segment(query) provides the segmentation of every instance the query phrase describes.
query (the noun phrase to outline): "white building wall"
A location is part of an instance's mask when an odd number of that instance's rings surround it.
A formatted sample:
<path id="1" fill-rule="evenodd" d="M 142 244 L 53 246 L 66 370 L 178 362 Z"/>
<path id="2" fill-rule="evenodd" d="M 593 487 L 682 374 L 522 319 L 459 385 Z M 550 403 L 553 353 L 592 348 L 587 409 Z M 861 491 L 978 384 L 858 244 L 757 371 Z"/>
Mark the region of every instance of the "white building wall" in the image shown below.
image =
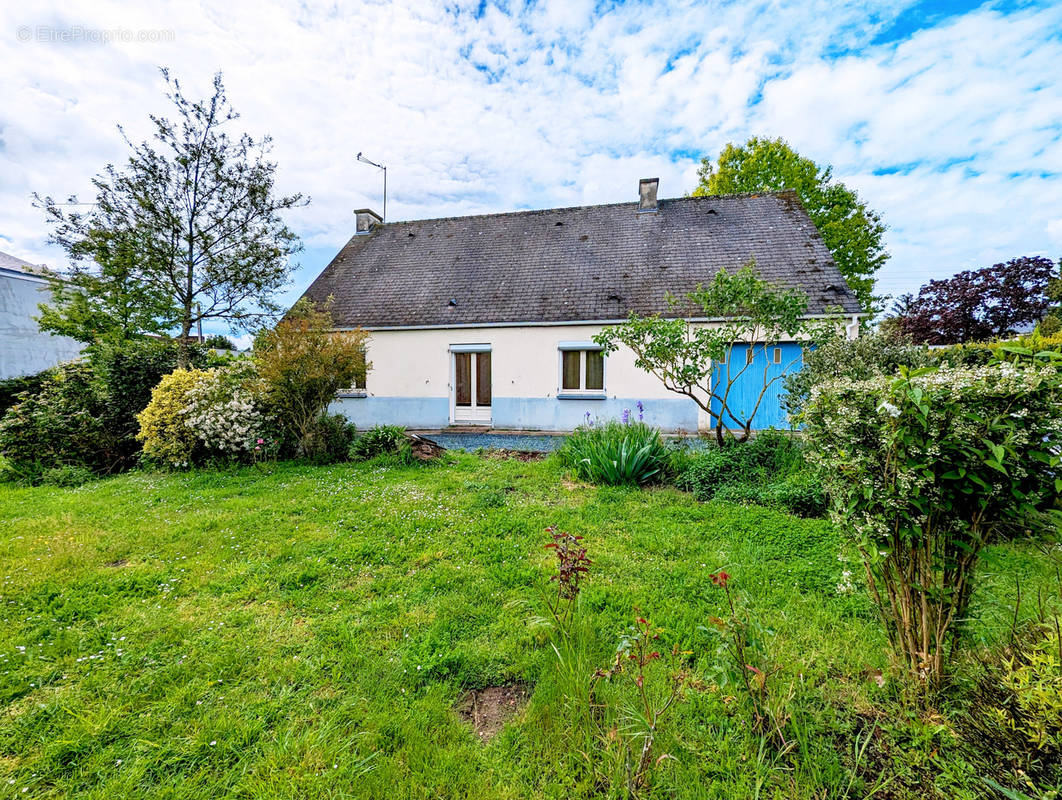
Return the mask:
<path id="1" fill-rule="evenodd" d="M 597 418 L 618 418 L 626 407 L 637 415 L 637 402 L 643 402 L 645 420 L 668 430 L 696 431 L 698 424 L 698 407 L 689 399 L 667 391 L 658 379 L 634 366 L 634 354 L 625 348 L 606 357 L 604 398 L 559 399 L 561 343 L 590 342 L 604 325 L 544 325 L 536 326 L 372 331 L 366 354 L 372 366 L 367 378 L 366 397 L 343 397 L 334 408 L 350 417 L 360 428 L 375 424 L 398 424 L 416 428 L 438 428 L 453 423 L 451 396 L 451 345 L 490 345 L 492 370 L 492 427 L 519 430 L 570 430 L 583 421 L 587 412 Z"/>
<path id="2" fill-rule="evenodd" d="M 78 357 L 82 348 L 81 344 L 69 338 L 41 332 L 34 318 L 39 314 L 38 304 L 50 300 L 46 279 L 9 269 L 0 269 L 0 379 L 32 374 L 56 365 L 60 362 Z"/>
<path id="3" fill-rule="evenodd" d="M 586 421 L 588 412 L 591 419 L 619 419 L 626 408 L 636 417 L 641 413 L 645 421 L 665 431 L 690 433 L 711 428 L 711 417 L 689 398 L 666 390 L 658 378 L 636 367 L 634 353 L 623 347 L 606 357 L 603 397 L 572 396 L 560 388 L 561 346 L 576 342 L 590 343 L 606 324 L 565 324 L 371 331 L 366 353 L 371 365 L 364 396 L 345 396 L 337 400 L 332 411 L 344 413 L 361 428 L 379 424 L 396 424 L 415 429 L 439 429 L 455 423 L 452 395 L 452 347 L 480 345 L 490 347 L 492 370 L 491 428 L 514 430 L 569 431 Z M 789 424 L 781 404 L 781 381 L 777 381 L 760 403 L 756 416 L 756 428 L 785 427 Z M 762 388 L 763 367 L 757 363 L 731 390 L 732 409 L 747 404 L 749 413 Z M 791 341 L 780 344 L 784 355 L 779 364 L 800 363 L 801 345 Z M 845 326 L 848 337 L 857 336 L 858 320 L 854 318 Z M 772 375 L 785 368 L 771 364 L 766 367 Z"/>

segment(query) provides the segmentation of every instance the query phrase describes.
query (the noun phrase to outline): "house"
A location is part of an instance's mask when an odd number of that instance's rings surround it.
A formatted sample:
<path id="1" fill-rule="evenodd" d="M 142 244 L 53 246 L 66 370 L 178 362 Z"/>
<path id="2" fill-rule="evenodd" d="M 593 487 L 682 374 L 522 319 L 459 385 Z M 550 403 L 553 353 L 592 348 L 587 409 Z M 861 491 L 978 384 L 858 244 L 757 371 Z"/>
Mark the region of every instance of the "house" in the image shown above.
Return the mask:
<path id="1" fill-rule="evenodd" d="M 718 270 L 736 271 L 753 259 L 761 276 L 777 285 L 800 288 L 808 294 L 810 316 L 840 310 L 855 322 L 862 311 L 794 192 L 657 200 L 658 179 L 641 180 L 637 202 L 385 223 L 372 210 L 357 210 L 355 233 L 304 294 L 319 304 L 331 300 L 337 330 L 361 327 L 371 332 L 367 356 L 372 365 L 365 384 L 342 394 L 333 406 L 361 427 L 384 423 L 424 429 L 471 425 L 517 430 L 569 431 L 590 417 L 615 418 L 642 401 L 646 420 L 664 430 L 693 432 L 711 427 L 711 421 L 691 399 L 667 391 L 655 377 L 635 367 L 633 352 L 622 350 L 605 356 L 591 338 L 604 327 L 624 320 L 630 314 L 672 313 L 666 295 L 682 296 L 711 280 Z M 778 381 L 757 412 L 754 427 L 786 426 Z M 798 342 L 785 342 L 768 354 L 768 370 L 781 370 L 801 353 Z M 748 377 L 760 383 L 734 388 L 752 399 L 762 386 L 762 370 L 748 370 Z"/>
<path id="2" fill-rule="evenodd" d="M 40 331 L 35 318 L 39 313 L 38 304 L 50 301 L 48 279 L 42 275 L 40 270 L 29 263 L 6 253 L 0 252 L 0 380 L 39 372 L 63 361 L 78 357 L 82 349 L 81 343 L 69 338 Z"/>

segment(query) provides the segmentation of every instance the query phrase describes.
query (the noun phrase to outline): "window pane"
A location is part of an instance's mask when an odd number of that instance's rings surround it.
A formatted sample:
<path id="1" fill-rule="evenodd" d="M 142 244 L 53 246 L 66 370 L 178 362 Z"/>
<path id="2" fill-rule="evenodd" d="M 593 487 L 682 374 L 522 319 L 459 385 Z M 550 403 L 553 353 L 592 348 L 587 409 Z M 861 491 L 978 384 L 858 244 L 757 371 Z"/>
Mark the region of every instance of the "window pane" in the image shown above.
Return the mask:
<path id="1" fill-rule="evenodd" d="M 476 365 L 477 377 L 476 402 L 477 406 L 491 406 L 491 354 L 488 352 L 476 353 Z"/>
<path id="2" fill-rule="evenodd" d="M 782 358 L 782 350 L 779 346 L 774 349 L 774 357 L 773 359 L 775 364 L 781 364 Z"/>
<path id="3" fill-rule="evenodd" d="M 604 356 L 602 351 L 586 351 L 586 377 L 585 388 L 589 390 L 603 390 L 603 376 Z"/>
<path id="4" fill-rule="evenodd" d="M 581 351 L 567 350 L 562 352 L 562 389 L 576 390 L 580 389 L 580 359 Z"/>
<path id="5" fill-rule="evenodd" d="M 471 406 L 471 353 L 455 353 L 455 401 L 457 406 Z"/>
<path id="6" fill-rule="evenodd" d="M 746 364 L 752 364 L 754 360 L 754 350 L 752 345 L 749 345 L 746 350 Z"/>
<path id="7" fill-rule="evenodd" d="M 366 390 L 366 351 L 362 348 L 357 359 L 357 365 L 355 377 L 354 388 L 358 390 Z"/>

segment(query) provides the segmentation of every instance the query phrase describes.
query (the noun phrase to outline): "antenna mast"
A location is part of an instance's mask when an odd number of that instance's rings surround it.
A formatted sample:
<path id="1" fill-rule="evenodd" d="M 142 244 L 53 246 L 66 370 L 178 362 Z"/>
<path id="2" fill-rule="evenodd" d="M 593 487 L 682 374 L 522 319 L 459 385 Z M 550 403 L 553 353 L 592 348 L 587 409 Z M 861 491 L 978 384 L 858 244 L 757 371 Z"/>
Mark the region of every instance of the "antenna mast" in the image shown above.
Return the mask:
<path id="1" fill-rule="evenodd" d="M 379 169 L 383 171 L 383 206 L 382 219 L 386 223 L 387 188 L 387 167 L 377 163 L 363 156 L 362 152 L 358 152 L 356 160 Z"/>

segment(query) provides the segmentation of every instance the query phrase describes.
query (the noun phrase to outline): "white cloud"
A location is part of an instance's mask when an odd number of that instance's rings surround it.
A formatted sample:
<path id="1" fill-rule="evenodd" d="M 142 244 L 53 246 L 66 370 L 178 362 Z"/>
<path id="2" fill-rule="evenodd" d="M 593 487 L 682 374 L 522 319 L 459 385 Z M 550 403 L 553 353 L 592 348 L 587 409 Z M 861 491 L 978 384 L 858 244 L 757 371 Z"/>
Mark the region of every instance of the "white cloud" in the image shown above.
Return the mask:
<path id="1" fill-rule="evenodd" d="M 883 276 L 886 291 L 914 290 L 923 278 L 1047 248 L 1059 236 L 1052 220 L 1061 199 L 1057 178 L 1040 174 L 1062 166 L 1062 147 L 1054 114 L 1062 103 L 1062 84 L 1056 76 L 1062 11 L 1046 7 L 1004 15 L 985 7 L 887 45 L 871 43 L 904 9 L 888 1 L 858 3 L 629 3 L 597 12 L 591 0 L 539 2 L 504 13 L 490 2 L 480 15 L 478 2 L 357 2 L 344 7 L 286 2 L 265 6 L 246 0 L 215 4 L 148 0 L 135 6 L 97 0 L 50 1 L 0 9 L 0 235 L 3 248 L 32 261 L 58 260 L 30 194 L 89 196 L 91 175 L 127 152 L 114 126 L 120 121 L 134 140 L 149 134 L 148 113 L 168 113 L 157 66 L 169 66 L 194 95 L 207 92 L 212 72 L 221 68 L 244 129 L 274 136 L 280 191 L 305 191 L 314 202 L 289 218 L 315 256 L 299 279 L 300 289 L 350 233 L 352 208 L 379 205 L 379 173 L 353 160 L 358 150 L 389 166 L 388 216 L 397 219 L 634 199 L 637 178 L 659 174 L 662 196 L 679 196 L 695 186 L 697 157 L 753 134 L 785 135 L 800 151 L 834 165 L 889 222 L 892 261 Z M 95 43 L 19 42 L 15 31 L 41 26 L 173 31 L 172 41 Z M 906 173 L 875 174 L 902 165 Z"/>

